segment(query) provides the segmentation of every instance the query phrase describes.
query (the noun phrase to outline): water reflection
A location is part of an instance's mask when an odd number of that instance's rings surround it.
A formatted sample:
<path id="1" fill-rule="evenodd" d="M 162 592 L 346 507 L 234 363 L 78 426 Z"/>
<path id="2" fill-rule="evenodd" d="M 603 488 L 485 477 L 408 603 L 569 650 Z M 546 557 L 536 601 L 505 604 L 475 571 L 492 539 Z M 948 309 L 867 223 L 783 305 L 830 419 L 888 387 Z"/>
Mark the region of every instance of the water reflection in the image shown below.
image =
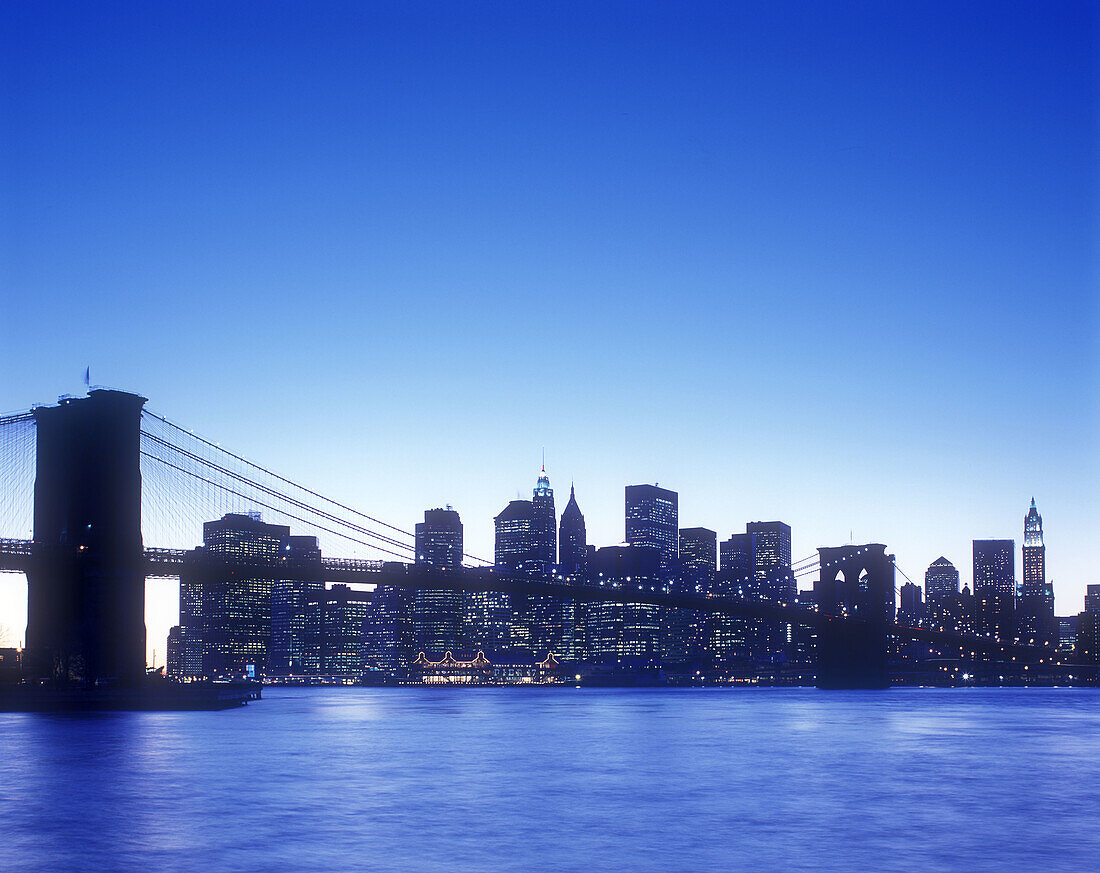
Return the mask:
<path id="1" fill-rule="evenodd" d="M 143 713 L 90 716 L 0 715 L 5 750 L 0 760 L 0 870 L 351 870 L 410 871 L 653 870 L 976 871 L 1016 869 L 1092 870 L 1099 844 L 1093 835 L 1100 771 L 1095 745 L 1100 694 L 1081 690 L 948 690 L 824 693 L 809 690 L 275 689 L 259 704 L 231 713 Z"/>

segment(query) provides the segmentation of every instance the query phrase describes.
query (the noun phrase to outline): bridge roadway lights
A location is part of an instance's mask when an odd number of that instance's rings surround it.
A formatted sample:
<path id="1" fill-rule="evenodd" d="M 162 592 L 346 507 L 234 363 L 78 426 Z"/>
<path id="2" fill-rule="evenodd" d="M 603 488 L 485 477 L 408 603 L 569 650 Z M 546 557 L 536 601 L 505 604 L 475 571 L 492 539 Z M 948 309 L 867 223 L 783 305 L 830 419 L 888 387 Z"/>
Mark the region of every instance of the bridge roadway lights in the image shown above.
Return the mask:
<path id="1" fill-rule="evenodd" d="M 145 398 L 124 392 L 95 389 L 85 398 L 63 398 L 57 406 L 35 408 L 37 443 L 34 500 L 34 554 L 28 563 L 27 674 L 32 678 L 47 678 L 62 682 L 108 679 L 121 684 L 139 683 L 145 675 L 145 584 L 141 529 L 140 418 Z"/>

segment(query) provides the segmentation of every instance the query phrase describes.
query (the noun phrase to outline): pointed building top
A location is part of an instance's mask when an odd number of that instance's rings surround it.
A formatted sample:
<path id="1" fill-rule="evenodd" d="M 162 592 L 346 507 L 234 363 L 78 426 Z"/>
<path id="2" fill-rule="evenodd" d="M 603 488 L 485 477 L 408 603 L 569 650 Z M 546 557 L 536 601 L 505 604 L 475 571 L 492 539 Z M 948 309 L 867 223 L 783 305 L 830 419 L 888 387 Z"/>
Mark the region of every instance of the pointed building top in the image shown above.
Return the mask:
<path id="1" fill-rule="evenodd" d="M 545 469 L 545 464 L 543 464 L 533 494 L 536 496 L 552 496 L 553 492 L 550 486 L 550 481 Z"/>

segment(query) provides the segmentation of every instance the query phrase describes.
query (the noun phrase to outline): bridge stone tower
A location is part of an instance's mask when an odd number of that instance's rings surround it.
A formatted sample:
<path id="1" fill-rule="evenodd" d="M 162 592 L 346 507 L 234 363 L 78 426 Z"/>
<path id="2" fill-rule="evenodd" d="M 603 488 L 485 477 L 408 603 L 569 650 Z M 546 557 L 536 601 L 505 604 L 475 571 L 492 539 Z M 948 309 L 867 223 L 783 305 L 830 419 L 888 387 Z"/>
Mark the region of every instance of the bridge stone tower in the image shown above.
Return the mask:
<path id="1" fill-rule="evenodd" d="M 106 678 L 129 685 L 144 677 L 146 633 L 144 622 L 145 592 L 141 528 L 140 422 L 145 398 L 120 391 L 95 389 L 85 398 L 63 398 L 57 406 L 35 408 L 37 448 L 34 500 L 34 556 L 28 571 L 28 623 L 26 636 L 29 676 L 64 681 L 93 681 Z"/>
<path id="2" fill-rule="evenodd" d="M 813 587 L 819 612 L 826 615 L 847 616 L 850 620 L 842 622 L 825 622 L 820 626 L 817 650 L 817 688 L 829 689 L 884 688 L 890 686 L 887 671 L 887 627 L 893 621 L 895 569 L 893 555 L 887 555 L 883 543 L 819 548 L 820 577 Z"/>

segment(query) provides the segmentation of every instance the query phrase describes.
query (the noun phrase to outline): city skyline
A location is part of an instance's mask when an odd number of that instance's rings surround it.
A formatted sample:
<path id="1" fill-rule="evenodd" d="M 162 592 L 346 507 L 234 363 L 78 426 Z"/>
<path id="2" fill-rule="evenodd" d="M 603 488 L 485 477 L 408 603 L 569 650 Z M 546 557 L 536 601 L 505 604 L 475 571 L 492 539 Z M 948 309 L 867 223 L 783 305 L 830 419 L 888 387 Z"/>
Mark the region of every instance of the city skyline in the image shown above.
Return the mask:
<path id="1" fill-rule="evenodd" d="M 491 557 L 494 516 L 512 495 L 529 495 L 543 449 L 556 488 L 575 482 L 592 544 L 622 542 L 622 487 L 654 482 L 680 493 L 680 525 L 716 529 L 720 542 L 749 521 L 780 519 L 791 526 L 794 556 L 852 540 L 885 542 L 914 582 L 942 554 L 970 581 L 972 539 L 1021 537 L 1020 508 L 1034 495 L 1046 522 L 1046 578 L 1055 582 L 1058 614 L 1077 609 L 1094 574 L 1089 544 L 1099 526 L 1096 167 L 1093 16 L 1084 5 L 896 8 L 864 3 L 843 8 L 700 4 L 692 15 L 645 4 L 563 13 L 499 8 L 490 16 L 410 5 L 397 17 L 387 5 L 261 15 L 211 5 L 182 11 L 119 5 L 106 12 L 38 5 L 12 11 L 0 58 L 9 83 L 0 264 L 9 305 L 0 324 L 0 409 L 20 409 L 83 390 L 82 377 L 150 396 L 150 406 L 276 470 L 410 530 L 426 508 L 452 504 L 467 522 L 467 551 Z M 0 577 L 0 602 L 10 602 L 16 581 Z M 18 641 L 20 620 L 0 619 Z"/>
<path id="2" fill-rule="evenodd" d="M 147 596 L 146 616 L 148 628 L 147 653 L 150 663 L 156 660 L 159 665 L 164 665 L 166 656 L 164 642 L 170 629 L 180 621 L 179 583 L 175 580 L 149 579 L 146 586 Z M 4 573 L 0 578 L 0 618 L 9 617 L 8 621 L 0 620 L 0 627 L 6 627 L 10 645 L 22 640 L 22 630 L 25 626 L 25 617 L 20 624 L 19 615 L 26 615 L 26 588 L 22 577 Z M 1027 534 L 1023 535 L 999 538 L 989 542 L 1011 543 L 1010 562 L 1013 579 L 1018 585 L 1023 583 L 1023 562 L 1016 564 L 1023 554 Z M 1055 612 L 1060 615 L 1076 615 L 1081 609 L 1066 597 L 1064 587 L 1060 584 L 1055 587 Z M 549 494 L 550 511 L 553 511 L 553 487 L 544 461 L 539 471 L 533 492 L 537 499 L 540 494 Z M 924 574 L 934 561 L 923 569 L 909 568 L 898 561 L 901 571 L 898 584 L 911 580 L 923 588 Z M 589 540 L 589 545 L 595 548 L 628 544 L 627 528 L 629 524 L 630 506 L 622 516 L 623 538 L 606 542 Z M 674 490 L 668 491 L 648 483 L 625 486 L 629 502 L 631 490 L 669 494 L 675 506 L 680 495 Z M 1029 511 L 1022 518 L 1021 530 L 1033 531 L 1037 503 L 1032 497 Z M 817 572 L 800 575 L 797 581 L 797 589 L 804 590 L 811 588 Z M 446 509 L 424 509 L 424 519 L 434 512 L 462 516 L 457 509 L 448 504 Z M 975 590 L 975 574 L 960 573 L 960 585 Z M 346 552 L 358 555 L 364 553 L 375 558 L 384 556 L 349 544 Z M 466 562 L 476 565 L 477 561 L 470 556 L 481 557 L 495 553 L 492 548 L 482 552 L 468 551 Z M 291 529 L 299 532 L 303 530 L 317 532 L 306 524 L 297 526 L 291 521 Z M 531 500 L 511 500 L 505 507 L 506 511 L 519 503 L 531 504 Z M 790 557 L 797 564 L 802 555 L 798 549 L 792 548 Z M 968 546 L 975 550 L 984 540 L 975 538 L 968 541 Z M 202 536 L 194 543 L 179 542 L 171 544 L 188 548 L 202 541 Z M 248 501 L 244 499 L 237 508 L 241 511 L 247 511 Z M 271 513 L 277 522 L 289 520 L 278 513 Z M 555 543 L 557 534 L 557 521 L 561 516 L 557 513 L 553 527 Z M 418 542 L 423 521 L 412 526 L 417 529 Z M 460 522 L 460 529 L 469 530 L 470 522 Z M 761 525 L 760 521 L 753 520 L 745 523 L 750 526 Z M 592 529 L 586 513 L 583 520 L 588 529 Z M 1039 541 L 1042 541 L 1042 522 L 1039 518 Z M 791 542 L 798 542 L 798 536 L 790 531 Z M 1087 582 L 1082 587 L 1080 602 L 1084 599 Z M 250 510 L 262 517 L 263 510 Z M 734 530 L 731 536 L 746 536 Z M 971 567 L 970 561 L 964 561 L 962 566 Z M 719 528 L 718 539 L 725 539 Z M 677 528 L 681 530 L 686 526 L 678 523 Z M 571 482 L 571 499 L 575 485 Z M 1046 581 L 1051 583 L 1051 577 L 1047 574 Z M 549 532 L 548 528 L 543 534 L 543 539 Z M 147 540 L 146 545 L 157 545 Z M 887 551 L 893 551 L 887 543 Z M 814 552 L 816 546 L 806 553 Z"/>

